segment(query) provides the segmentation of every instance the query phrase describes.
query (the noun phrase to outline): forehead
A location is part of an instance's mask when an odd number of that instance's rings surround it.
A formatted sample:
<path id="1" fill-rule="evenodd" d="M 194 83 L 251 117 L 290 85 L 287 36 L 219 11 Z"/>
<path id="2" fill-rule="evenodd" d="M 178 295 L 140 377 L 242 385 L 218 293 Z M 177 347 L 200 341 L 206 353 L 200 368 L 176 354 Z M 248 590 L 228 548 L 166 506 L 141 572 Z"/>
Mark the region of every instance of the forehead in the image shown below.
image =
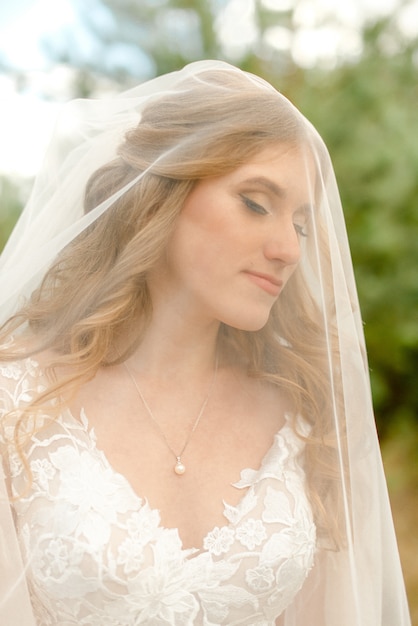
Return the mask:
<path id="1" fill-rule="evenodd" d="M 306 185 L 310 186 L 314 180 L 315 170 L 313 157 L 308 147 L 303 144 L 287 144 L 281 143 L 267 147 L 253 157 L 249 161 L 224 177 L 236 182 L 247 179 L 261 184 L 264 178 L 266 188 L 270 188 L 273 193 L 277 188 L 288 189 L 295 186 L 300 188 Z"/>

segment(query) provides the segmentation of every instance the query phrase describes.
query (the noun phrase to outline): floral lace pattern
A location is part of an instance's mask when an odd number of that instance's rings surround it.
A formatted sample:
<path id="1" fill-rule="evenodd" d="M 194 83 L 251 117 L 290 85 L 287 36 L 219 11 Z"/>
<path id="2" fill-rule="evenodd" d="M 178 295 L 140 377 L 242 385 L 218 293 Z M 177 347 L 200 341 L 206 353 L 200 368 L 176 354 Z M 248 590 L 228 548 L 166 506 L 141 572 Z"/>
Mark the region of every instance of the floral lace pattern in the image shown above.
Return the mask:
<path id="1" fill-rule="evenodd" d="M 29 490 L 24 491 L 26 475 L 19 457 L 10 448 L 6 459 L 12 478 L 12 489 L 24 495 L 14 504 L 23 557 L 28 564 L 28 581 L 39 626 L 137 626 L 145 624 L 156 626 L 218 626 L 222 625 L 273 626 L 277 618 L 294 599 L 313 564 L 315 545 L 315 528 L 304 488 L 304 474 L 299 461 L 304 447 L 288 423 L 279 431 L 260 468 L 243 470 L 236 488 L 246 490 L 238 506 L 224 505 L 225 526 L 212 529 L 204 539 L 202 550 L 184 550 L 177 530 L 161 526 L 159 511 L 150 508 L 146 500 L 138 497 L 124 477 L 115 472 L 96 445 L 95 437 L 83 413 L 79 422 L 65 411 L 57 421 L 47 424 L 33 436 L 27 454 L 33 479 Z M 42 375 L 35 361 L 27 359 L 18 363 L 0 365 L 0 414 L 26 403 L 42 388 Z M 4 447 L 10 439 L 10 424 L 1 435 Z"/>

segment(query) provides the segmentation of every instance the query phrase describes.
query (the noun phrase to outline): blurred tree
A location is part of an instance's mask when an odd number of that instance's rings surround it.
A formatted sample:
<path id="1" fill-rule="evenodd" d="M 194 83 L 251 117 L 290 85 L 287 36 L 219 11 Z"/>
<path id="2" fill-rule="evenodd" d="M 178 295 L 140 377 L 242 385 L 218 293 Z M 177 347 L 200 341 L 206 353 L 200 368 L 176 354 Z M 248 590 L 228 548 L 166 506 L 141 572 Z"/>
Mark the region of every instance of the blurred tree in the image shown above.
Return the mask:
<path id="1" fill-rule="evenodd" d="M 82 73 L 85 88 L 94 88 L 96 79 L 102 76 L 110 76 L 120 84 L 128 84 L 133 80 L 137 81 L 174 70 L 193 60 L 210 56 L 216 57 L 219 53 L 217 42 L 213 27 L 212 3 L 208 0 L 147 0 L 140 2 L 129 0 L 93 0 L 89 3 L 77 3 L 81 18 L 88 32 L 93 36 L 94 54 L 86 54 L 82 47 L 75 45 L 77 41 L 77 33 L 68 31 L 58 40 L 49 40 L 50 54 L 61 61 L 79 69 Z"/>
<path id="2" fill-rule="evenodd" d="M 265 0 L 144 0 L 140 2 L 129 0 L 91 0 L 89 4 L 74 0 L 86 29 L 92 36 L 93 43 L 86 54 L 85 46 L 78 45 L 78 34 L 72 30 L 61 33 L 59 38 L 48 40 L 49 55 L 80 70 L 81 93 L 94 89 L 102 76 L 111 77 L 120 85 L 125 85 L 178 69 L 190 62 L 202 59 L 222 59 L 262 73 L 263 66 L 274 64 L 276 70 L 282 71 L 292 61 L 289 52 L 278 53 L 268 42 L 269 36 L 276 26 L 290 31 L 293 10 L 280 8 L 280 2 L 276 2 L 277 8 L 268 8 L 274 2 Z"/>
<path id="3" fill-rule="evenodd" d="M 418 361 L 418 118 L 416 111 L 418 92 L 417 41 L 406 44 L 401 32 L 395 30 L 392 19 L 374 24 L 364 31 L 364 52 L 358 63 L 341 67 L 329 73 L 309 72 L 303 82 L 291 85 L 292 98 L 320 131 L 331 153 L 343 201 L 365 327 L 375 406 L 380 433 L 384 435 L 386 428 L 396 421 L 418 421 L 418 388 L 416 381 Z M 389 34 L 391 46 L 387 51 Z"/>

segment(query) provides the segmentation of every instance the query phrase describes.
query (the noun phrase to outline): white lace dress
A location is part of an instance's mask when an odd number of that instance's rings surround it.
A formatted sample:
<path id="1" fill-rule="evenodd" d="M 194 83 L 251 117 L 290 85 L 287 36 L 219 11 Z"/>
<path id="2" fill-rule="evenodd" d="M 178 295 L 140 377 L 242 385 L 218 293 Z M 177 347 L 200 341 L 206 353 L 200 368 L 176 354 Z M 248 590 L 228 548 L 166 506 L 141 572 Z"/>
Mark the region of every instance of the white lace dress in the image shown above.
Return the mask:
<path id="1" fill-rule="evenodd" d="M 224 505 L 225 524 L 210 531 L 206 536 L 201 549 L 183 550 L 178 531 L 161 526 L 159 512 L 150 508 L 146 500 L 137 496 L 126 479 L 112 468 L 104 455 L 96 446 L 95 437 L 83 413 L 79 421 L 65 411 L 56 422 L 46 425 L 33 438 L 27 457 L 33 477 L 31 487 L 14 504 L 16 523 L 24 560 L 28 565 L 27 577 L 38 626 L 137 626 L 145 624 L 155 626 L 229 625 L 271 626 L 296 596 L 313 564 L 316 540 L 311 511 L 305 495 L 303 471 L 300 464 L 303 445 L 287 423 L 278 433 L 259 469 L 244 469 L 236 488 L 244 490 L 239 506 Z M 0 365 L 0 415 L 14 407 L 27 403 L 43 385 L 39 367 L 33 359 L 20 362 Z M 11 476 L 12 489 L 19 493 L 26 482 L 26 473 L 18 456 L 9 450 L 4 456 L 5 471 Z M 5 430 L 3 440 L 11 434 Z"/>

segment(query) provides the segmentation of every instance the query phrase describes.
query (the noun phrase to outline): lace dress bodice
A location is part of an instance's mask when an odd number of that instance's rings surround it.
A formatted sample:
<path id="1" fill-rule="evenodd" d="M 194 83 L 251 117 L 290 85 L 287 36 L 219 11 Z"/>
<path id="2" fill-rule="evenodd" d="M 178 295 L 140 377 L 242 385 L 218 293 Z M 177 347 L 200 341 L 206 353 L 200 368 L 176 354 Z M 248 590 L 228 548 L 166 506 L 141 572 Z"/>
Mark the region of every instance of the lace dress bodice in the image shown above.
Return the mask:
<path id="1" fill-rule="evenodd" d="M 296 596 L 313 564 L 315 545 L 315 528 L 305 492 L 304 472 L 300 463 L 304 445 L 287 422 L 280 430 L 259 469 L 244 469 L 235 487 L 244 493 L 237 507 L 224 504 L 225 525 L 214 528 L 207 534 L 200 549 L 184 549 L 177 530 L 162 527 L 159 513 L 135 493 L 125 477 L 115 471 L 96 445 L 95 436 L 84 413 L 77 420 L 66 410 L 55 421 L 44 420 L 43 427 L 37 430 L 26 453 L 33 480 L 28 488 L 26 471 L 20 458 L 10 447 L 4 459 L 13 492 L 22 494 L 14 503 L 16 524 L 38 626 L 158 626 L 225 625 L 271 626 Z M 0 365 L 0 414 L 28 402 L 44 386 L 39 367 L 31 358 L 21 362 Z M 12 429 L 10 424 L 3 431 L 3 449 Z"/>

